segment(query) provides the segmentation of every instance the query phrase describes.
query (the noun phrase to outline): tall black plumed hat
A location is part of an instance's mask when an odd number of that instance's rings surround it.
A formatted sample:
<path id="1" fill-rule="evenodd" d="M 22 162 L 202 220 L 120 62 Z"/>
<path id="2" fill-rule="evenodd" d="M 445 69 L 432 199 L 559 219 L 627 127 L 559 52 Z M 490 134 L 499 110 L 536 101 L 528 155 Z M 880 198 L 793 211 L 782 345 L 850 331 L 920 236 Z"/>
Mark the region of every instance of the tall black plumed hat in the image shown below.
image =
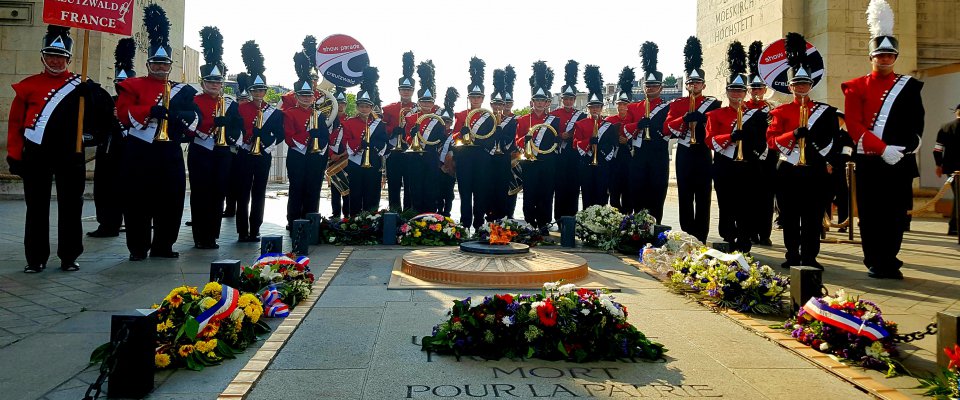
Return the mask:
<path id="1" fill-rule="evenodd" d="M 302 94 L 307 95 L 315 93 L 312 81 L 312 66 L 309 57 L 301 51 L 300 52 L 296 52 L 293 58 L 295 71 L 298 78 L 294 85 L 294 91 L 298 94 Z"/>
<path id="2" fill-rule="evenodd" d="M 226 68 L 223 62 L 223 37 L 219 29 L 213 26 L 205 26 L 199 31 L 204 62 L 200 67 L 200 71 L 201 79 L 205 81 L 218 82 L 224 82 L 226 74 Z"/>
<path id="3" fill-rule="evenodd" d="M 683 50 L 684 54 L 684 68 L 687 82 L 703 82 L 705 77 L 705 72 L 701 69 L 703 64 L 702 47 L 700 40 L 694 36 L 690 36 L 687 40 Z"/>
<path id="4" fill-rule="evenodd" d="M 237 89 L 237 95 L 236 95 L 238 99 L 244 99 L 250 97 L 249 89 L 251 80 L 249 74 L 246 72 L 241 72 L 236 75 Z"/>
<path id="5" fill-rule="evenodd" d="M 588 105 L 604 105 L 603 94 L 603 79 L 598 66 L 589 64 L 585 66 L 584 75 L 584 80 L 589 94 L 587 102 Z"/>
<path id="6" fill-rule="evenodd" d="M 360 85 L 360 90 L 356 97 L 356 102 L 359 104 L 363 103 L 373 106 L 380 106 L 381 102 L 379 95 L 377 84 L 379 77 L 379 73 L 376 67 L 368 66 L 364 68 L 362 78 Z"/>
<path id="7" fill-rule="evenodd" d="M 505 83 L 505 71 L 501 69 L 495 69 L 493 72 L 493 92 L 491 96 L 491 104 L 502 104 L 504 101 L 504 95 L 503 95 Z"/>
<path id="8" fill-rule="evenodd" d="M 46 54 L 60 55 L 68 57 L 72 57 L 73 40 L 70 34 L 70 28 L 56 25 L 48 25 L 47 30 L 43 38 L 41 53 Z"/>
<path id="9" fill-rule="evenodd" d="M 659 49 L 657 44 L 650 41 L 642 43 L 640 52 L 641 58 L 641 68 L 643 72 L 643 81 L 645 85 L 651 85 L 662 84 L 662 80 L 663 74 L 657 70 Z"/>
<path id="10" fill-rule="evenodd" d="M 727 52 L 727 62 L 729 75 L 728 76 L 726 89 L 746 89 L 748 80 L 745 74 L 747 70 L 747 54 L 742 44 L 738 41 L 734 41 L 729 44 Z"/>
<path id="11" fill-rule="evenodd" d="M 763 49 L 763 45 L 761 41 L 753 41 L 748 48 L 748 64 L 750 75 L 750 81 L 748 86 L 752 89 L 755 88 L 759 89 L 767 86 L 763 79 L 760 77 L 759 68 L 759 62 Z"/>
<path id="12" fill-rule="evenodd" d="M 417 74 L 420 80 L 420 85 L 421 87 L 417 94 L 419 101 L 427 101 L 434 102 L 436 97 L 435 76 L 435 67 L 431 59 L 420 63 L 417 67 Z"/>
<path id="13" fill-rule="evenodd" d="M 163 8 L 154 3 L 145 7 L 144 16 L 144 25 L 146 29 L 149 43 L 148 50 L 148 62 L 155 63 L 172 63 L 172 49 L 169 44 L 170 22 Z"/>
<path id="14" fill-rule="evenodd" d="M 618 83 L 619 90 L 616 102 L 621 103 L 621 102 L 630 103 L 633 99 L 633 89 L 635 78 L 636 80 L 634 69 L 627 66 L 625 66 L 620 73 Z"/>
<path id="15" fill-rule="evenodd" d="M 454 109 L 456 101 L 459 97 L 459 93 L 456 88 L 451 86 L 447 88 L 444 99 L 443 104 L 443 108 L 441 111 L 441 117 L 446 120 L 452 120 L 455 112 Z"/>
<path id="16" fill-rule="evenodd" d="M 513 103 L 513 94 L 516 77 L 517 76 L 515 70 L 511 65 L 507 65 L 504 70 L 504 99 L 505 103 Z"/>
<path id="17" fill-rule="evenodd" d="M 118 41 L 114 54 L 115 56 L 115 83 L 120 82 L 127 78 L 136 76 L 134 69 L 134 61 L 136 53 L 136 41 L 132 38 L 123 38 Z"/>
<path id="18" fill-rule="evenodd" d="M 529 79 L 532 95 L 532 99 L 537 100 L 543 100 L 551 98 L 550 88 L 552 87 L 554 76 L 553 70 L 543 61 L 535 61 L 532 66 L 533 73 Z"/>
<path id="19" fill-rule="evenodd" d="M 888 3 L 884 0 L 871 0 L 867 8 L 867 21 L 871 36 L 868 48 L 870 56 L 886 53 L 898 55 L 898 40 L 893 36 L 894 22 L 894 14 L 892 9 Z"/>
<path id="20" fill-rule="evenodd" d="M 262 89 L 268 89 L 267 82 L 264 74 L 265 70 L 265 60 L 259 46 L 253 39 L 244 43 L 241 47 L 241 56 L 246 68 L 246 72 L 250 77 L 250 84 L 249 89 L 253 90 Z M 298 70 L 298 79 L 302 73 Z"/>
<path id="21" fill-rule="evenodd" d="M 477 57 L 471 57 L 469 64 L 470 84 L 468 88 L 468 96 L 484 96 L 484 74 L 485 62 Z"/>
<path id="22" fill-rule="evenodd" d="M 313 80 L 317 80 L 318 76 L 315 70 L 316 66 L 317 46 L 317 39 L 312 35 L 306 35 L 302 43 L 302 50 L 303 54 L 307 57 L 311 69 L 309 75 Z"/>
<path id="23" fill-rule="evenodd" d="M 412 51 L 408 51 L 402 54 L 402 75 L 399 79 L 398 86 L 399 89 L 414 89 L 416 81 L 413 79 L 414 67 L 414 54 Z"/>
<path id="24" fill-rule="evenodd" d="M 576 97 L 578 91 L 575 85 L 577 85 L 579 64 L 576 60 L 570 60 L 565 64 L 564 73 L 565 71 L 564 78 L 565 83 L 561 88 L 561 96 L 566 97 Z"/>
<path id="25" fill-rule="evenodd" d="M 788 32 L 785 38 L 785 50 L 788 64 L 790 68 L 788 71 L 789 84 L 800 83 L 814 83 L 810 73 L 810 68 L 806 61 L 806 47 L 807 43 L 803 35 L 795 32 Z"/>

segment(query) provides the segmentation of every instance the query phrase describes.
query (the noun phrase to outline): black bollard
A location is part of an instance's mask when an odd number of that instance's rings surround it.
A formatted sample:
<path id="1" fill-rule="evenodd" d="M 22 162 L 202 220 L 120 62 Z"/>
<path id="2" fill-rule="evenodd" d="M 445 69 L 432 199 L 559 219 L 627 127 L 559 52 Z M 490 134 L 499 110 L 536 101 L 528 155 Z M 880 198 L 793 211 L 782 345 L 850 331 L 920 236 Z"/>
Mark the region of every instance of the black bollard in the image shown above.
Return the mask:
<path id="1" fill-rule="evenodd" d="M 322 218 L 321 214 L 317 213 L 308 213 L 307 218 L 311 223 L 310 229 L 308 231 L 308 236 L 307 241 L 309 245 L 317 245 L 321 243 L 320 238 L 320 227 L 322 222 Z"/>
<path id="2" fill-rule="evenodd" d="M 210 282 L 217 282 L 235 288 L 239 287 L 239 278 L 241 270 L 241 260 L 224 259 L 212 262 L 210 268 Z"/>
<path id="3" fill-rule="evenodd" d="M 656 224 L 658 225 L 654 225 L 654 236 L 658 238 L 660 234 L 664 232 L 672 230 L 671 226 Z"/>
<path id="4" fill-rule="evenodd" d="M 308 232 L 312 225 L 310 221 L 305 219 L 296 219 L 291 226 L 291 240 L 294 253 L 298 255 L 307 255 L 309 252 Z"/>
<path id="5" fill-rule="evenodd" d="M 823 295 L 822 288 L 822 270 L 816 268 L 804 266 L 792 266 L 790 272 L 791 310 L 795 313 L 812 297 L 819 297 Z"/>
<path id="6" fill-rule="evenodd" d="M 960 344 L 960 314 L 953 312 L 938 312 L 937 317 L 937 345 L 935 351 L 937 355 L 937 364 L 944 369 L 948 366 L 950 360 L 946 355 L 943 350 L 945 348 L 953 349 L 954 345 Z"/>
<path id="7" fill-rule="evenodd" d="M 719 241 L 721 242 L 713 242 L 711 245 L 712 248 L 725 253 L 732 253 L 733 249 L 731 244 L 727 242 L 723 241 Z"/>
<path id="8" fill-rule="evenodd" d="M 561 247 L 572 248 L 576 246 L 576 221 L 574 216 L 562 216 L 560 219 Z"/>
<path id="9" fill-rule="evenodd" d="M 116 364 L 110 373 L 108 379 L 108 395 L 112 398 L 143 398 L 153 390 L 154 385 L 156 333 L 157 320 L 151 309 L 149 314 L 145 315 L 140 313 L 131 315 L 111 315 L 111 342 L 119 342 L 119 346 L 116 351 Z"/>
<path id="10" fill-rule="evenodd" d="M 399 224 L 399 215 L 396 213 L 388 212 L 383 215 L 382 220 L 383 231 L 382 236 L 382 244 L 387 245 L 397 245 L 397 232 Z"/>
<path id="11" fill-rule="evenodd" d="M 263 255 L 269 253 L 283 253 L 283 236 L 262 236 L 261 239 L 260 254 Z"/>

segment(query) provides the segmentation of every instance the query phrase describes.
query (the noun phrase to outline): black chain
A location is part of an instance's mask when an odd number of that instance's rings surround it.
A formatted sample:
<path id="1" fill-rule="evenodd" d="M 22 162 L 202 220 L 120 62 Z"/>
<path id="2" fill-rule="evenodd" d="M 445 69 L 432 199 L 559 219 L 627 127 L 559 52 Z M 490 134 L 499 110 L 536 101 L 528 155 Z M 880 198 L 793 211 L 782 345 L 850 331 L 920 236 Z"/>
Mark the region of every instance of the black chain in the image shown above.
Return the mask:
<path id="1" fill-rule="evenodd" d="M 117 335 L 118 339 L 111 342 L 107 357 L 102 362 L 100 366 L 100 373 L 96 381 L 89 386 L 84 396 L 83 400 L 93 400 L 98 399 L 102 391 L 102 385 L 115 368 L 118 360 L 119 349 L 126 344 L 130 334 L 129 328 L 127 324 L 123 324 L 120 329 Z M 91 395 L 94 390 L 95 394 Z"/>
<path id="2" fill-rule="evenodd" d="M 913 332 L 905 334 L 900 334 L 895 336 L 893 340 L 898 343 L 908 343 L 913 341 L 922 339 L 928 335 L 936 334 L 938 330 L 938 326 L 936 322 L 932 322 L 926 326 L 925 330 Z"/>

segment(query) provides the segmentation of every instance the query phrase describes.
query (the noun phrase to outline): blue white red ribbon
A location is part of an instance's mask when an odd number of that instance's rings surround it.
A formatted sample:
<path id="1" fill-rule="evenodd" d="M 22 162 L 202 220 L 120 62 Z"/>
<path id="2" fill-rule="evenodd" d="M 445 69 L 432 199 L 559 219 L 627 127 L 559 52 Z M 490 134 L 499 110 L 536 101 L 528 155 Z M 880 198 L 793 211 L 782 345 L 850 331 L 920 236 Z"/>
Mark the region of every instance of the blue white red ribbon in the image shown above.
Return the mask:
<path id="1" fill-rule="evenodd" d="M 868 322 L 848 313 L 836 310 L 822 303 L 815 298 L 811 298 L 803 307 L 807 314 L 820 321 L 834 327 L 857 335 L 866 337 L 872 340 L 879 340 L 889 336 L 889 333 L 882 327 L 874 323 Z"/>
<path id="2" fill-rule="evenodd" d="M 281 302 L 281 295 L 275 285 L 269 285 L 267 289 L 260 295 L 264 308 L 264 313 L 267 317 L 278 318 L 283 318 L 289 316 L 289 306 Z"/>
<path id="3" fill-rule="evenodd" d="M 202 312 L 197 318 L 199 325 L 197 334 L 198 337 L 208 323 L 218 321 L 228 317 L 236 309 L 240 295 L 239 291 L 226 285 L 222 285 L 222 290 L 221 299 L 212 307 Z"/>
<path id="4" fill-rule="evenodd" d="M 263 267 L 268 267 L 273 265 L 292 266 L 301 265 L 305 267 L 309 266 L 309 258 L 305 256 L 295 256 L 295 258 L 281 253 L 267 253 L 260 256 L 253 266 L 258 268 Z"/>

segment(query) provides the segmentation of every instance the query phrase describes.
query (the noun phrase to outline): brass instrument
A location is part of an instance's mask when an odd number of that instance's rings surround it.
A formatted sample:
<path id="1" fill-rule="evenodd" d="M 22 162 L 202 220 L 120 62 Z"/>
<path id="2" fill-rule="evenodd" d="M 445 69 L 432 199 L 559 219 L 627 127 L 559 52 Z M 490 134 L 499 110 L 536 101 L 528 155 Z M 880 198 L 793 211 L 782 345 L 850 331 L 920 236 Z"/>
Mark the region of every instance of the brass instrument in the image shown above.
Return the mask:
<path id="1" fill-rule="evenodd" d="M 462 138 L 463 146 L 475 146 L 474 140 L 477 139 L 482 140 L 491 137 L 496 131 L 497 126 L 499 122 L 495 114 L 488 110 L 483 108 L 475 108 L 477 109 L 470 110 L 465 117 L 464 126 L 468 128 L 468 133 Z M 482 135 L 473 131 L 470 122 L 473 116 L 479 112 L 489 114 L 493 119 L 493 128 L 487 133 Z"/>
<path id="2" fill-rule="evenodd" d="M 809 113 L 805 104 L 806 102 L 806 96 L 801 96 L 800 112 L 799 119 L 799 128 L 804 128 L 808 125 Z M 803 137 L 798 139 L 797 143 L 799 147 L 799 160 L 796 166 L 806 166 L 805 147 L 806 139 L 807 138 Z"/>
<path id="3" fill-rule="evenodd" d="M 592 151 L 593 155 L 591 163 L 588 165 L 593 166 L 597 166 L 597 161 L 598 145 L 593 143 L 592 147 Z M 593 129 L 592 138 L 598 138 L 598 118 L 592 115 L 593 123 Z"/>
<path id="4" fill-rule="evenodd" d="M 430 132 L 425 133 L 418 130 L 416 134 L 412 135 L 410 147 L 407 152 L 424 153 L 423 146 L 431 146 L 439 144 L 442 141 L 439 139 L 431 142 L 427 139 Z M 415 124 L 419 127 L 422 122 L 427 119 L 432 119 L 437 121 L 438 126 L 444 126 L 444 122 L 442 117 L 433 113 L 423 114 L 418 117 Z"/>
<path id="5" fill-rule="evenodd" d="M 157 134 L 155 136 L 154 141 L 163 142 L 171 141 L 168 134 L 169 121 L 169 113 L 167 118 L 159 122 L 159 126 L 157 130 Z M 162 98 L 162 106 L 168 109 L 168 113 L 169 111 L 170 98 L 171 86 L 168 80 L 164 85 L 164 90 Z"/>
<path id="6" fill-rule="evenodd" d="M 226 136 L 225 127 L 222 126 L 217 128 L 215 133 L 216 137 L 216 147 L 227 147 L 229 146 L 226 141 Z M 215 113 L 215 117 L 223 117 L 226 112 L 225 98 L 221 95 L 216 106 Z"/>
<path id="7" fill-rule="evenodd" d="M 406 108 L 401 107 L 398 113 L 398 126 L 401 128 L 405 128 L 405 119 L 404 115 L 411 110 L 411 106 Z M 405 142 L 402 138 L 398 136 L 397 138 L 397 142 L 395 146 L 391 151 L 396 152 L 400 152 L 404 151 L 403 147 L 403 143 Z M 416 152 L 423 152 L 422 151 L 413 151 Z M 412 140 L 416 140 L 415 138 Z"/>
<path id="8" fill-rule="evenodd" d="M 742 100 L 737 107 L 737 111 L 736 130 L 742 130 L 743 124 L 743 113 Z M 744 161 L 743 147 L 743 143 L 742 139 L 737 141 L 737 152 L 735 157 L 735 161 Z"/>
<path id="9" fill-rule="evenodd" d="M 524 160 L 531 161 L 536 161 L 536 153 L 533 146 L 533 130 L 531 129 L 526 135 L 525 140 L 523 156 Z"/>
<path id="10" fill-rule="evenodd" d="M 326 178 L 330 185 L 331 186 L 337 189 L 342 197 L 347 197 L 350 193 L 349 182 L 349 178 L 345 170 L 349 159 L 345 157 L 337 161 L 329 160 L 325 173 Z"/>
<path id="11" fill-rule="evenodd" d="M 494 155 L 502 155 L 503 153 L 501 149 L 499 137 L 495 140 Z M 495 131 L 497 127 L 503 119 L 503 113 L 502 109 L 495 114 L 495 120 L 497 123 L 494 128 Z"/>
<path id="12" fill-rule="evenodd" d="M 307 128 L 308 132 L 319 127 L 319 117 L 320 113 L 317 107 L 312 107 L 311 115 L 308 120 Z M 319 138 L 313 138 L 310 153 L 318 153 L 322 151 L 319 145 Z"/>
<path id="13" fill-rule="evenodd" d="M 645 111 L 645 116 L 649 121 L 650 113 L 650 100 L 648 96 L 644 101 Z M 647 141 L 651 140 L 649 125 L 648 123 L 648 126 L 644 128 L 645 132 L 644 133 L 644 140 Z"/>
<path id="14" fill-rule="evenodd" d="M 335 98 L 329 91 L 319 88 L 316 89 L 324 95 L 324 100 L 316 102 L 312 108 L 311 116 L 308 123 L 308 130 L 317 129 L 319 126 L 319 118 L 326 110 L 327 114 L 325 120 L 327 126 L 329 127 L 337 116 L 338 110 L 338 104 L 335 99 Z M 313 153 L 318 153 L 322 150 L 319 145 L 319 139 L 314 137 L 310 152 Z"/>
<path id="15" fill-rule="evenodd" d="M 252 146 L 250 153 L 250 155 L 255 156 L 261 156 L 261 139 L 258 135 L 254 135 Z M 258 108 L 258 113 L 256 118 L 254 121 L 254 126 L 258 129 L 262 129 L 264 123 L 263 118 L 263 113 L 262 108 Z"/>
<path id="16" fill-rule="evenodd" d="M 364 119 L 364 140 L 368 143 L 364 150 L 363 159 L 361 166 L 363 168 L 371 168 L 372 166 L 370 159 L 370 143 L 371 133 L 369 127 L 369 116 Z"/>
<path id="17" fill-rule="evenodd" d="M 690 140 L 690 144 L 692 145 L 696 144 L 696 133 L 697 121 L 688 122 L 689 132 L 691 136 Z M 690 103 L 689 112 L 693 112 L 696 111 L 696 96 L 690 94 Z"/>
<path id="18" fill-rule="evenodd" d="M 527 134 L 528 138 L 527 142 L 530 147 L 530 149 L 534 154 L 533 160 L 536 161 L 536 155 L 543 154 L 550 154 L 556 151 L 558 147 L 558 143 L 554 143 L 553 146 L 546 150 L 541 150 L 537 147 L 533 145 L 534 132 L 540 129 L 545 128 L 549 129 L 553 133 L 555 137 L 559 136 L 557 131 L 552 125 L 543 123 L 532 126 L 529 130 Z"/>

